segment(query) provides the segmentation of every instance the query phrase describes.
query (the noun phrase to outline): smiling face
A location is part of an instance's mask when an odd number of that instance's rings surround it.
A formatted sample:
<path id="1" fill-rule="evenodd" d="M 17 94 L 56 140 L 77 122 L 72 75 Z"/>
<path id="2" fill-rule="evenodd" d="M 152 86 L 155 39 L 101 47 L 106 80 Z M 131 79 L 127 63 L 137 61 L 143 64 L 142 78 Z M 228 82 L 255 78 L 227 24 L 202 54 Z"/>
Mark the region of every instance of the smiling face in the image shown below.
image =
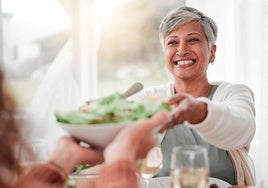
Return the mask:
<path id="1" fill-rule="evenodd" d="M 185 24 L 175 29 L 165 38 L 164 45 L 164 50 L 166 65 L 170 72 L 174 75 L 175 79 L 184 80 L 197 80 L 207 79 L 206 73 L 209 62 L 213 62 L 215 56 L 216 46 L 214 45 L 211 47 L 209 46 L 207 38 L 203 29 L 201 25 L 197 22 L 193 21 Z"/>

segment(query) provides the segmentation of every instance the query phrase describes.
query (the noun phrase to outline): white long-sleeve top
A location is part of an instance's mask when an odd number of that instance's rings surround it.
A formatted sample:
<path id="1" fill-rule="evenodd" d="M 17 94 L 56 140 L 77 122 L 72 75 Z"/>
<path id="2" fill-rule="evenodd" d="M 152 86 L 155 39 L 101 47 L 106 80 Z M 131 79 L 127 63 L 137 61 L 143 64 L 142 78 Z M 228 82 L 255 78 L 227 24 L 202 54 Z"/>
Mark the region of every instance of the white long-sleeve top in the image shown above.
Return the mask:
<path id="1" fill-rule="evenodd" d="M 218 85 L 218 87 L 213 96 L 212 101 L 204 97 L 196 98 L 199 100 L 207 103 L 207 117 L 201 123 L 195 124 L 186 123 L 189 127 L 196 129 L 203 138 L 208 142 L 220 148 L 228 150 L 240 148 L 248 145 L 252 140 L 255 133 L 255 118 L 254 95 L 250 88 L 244 85 L 240 84 L 233 84 L 225 82 L 215 82 L 211 84 Z M 174 95 L 174 84 L 170 82 L 164 85 L 155 86 L 144 89 L 140 92 L 132 97 L 131 96 L 131 100 L 142 101 L 149 96 L 154 96 L 159 98 L 163 100 L 167 100 Z"/>

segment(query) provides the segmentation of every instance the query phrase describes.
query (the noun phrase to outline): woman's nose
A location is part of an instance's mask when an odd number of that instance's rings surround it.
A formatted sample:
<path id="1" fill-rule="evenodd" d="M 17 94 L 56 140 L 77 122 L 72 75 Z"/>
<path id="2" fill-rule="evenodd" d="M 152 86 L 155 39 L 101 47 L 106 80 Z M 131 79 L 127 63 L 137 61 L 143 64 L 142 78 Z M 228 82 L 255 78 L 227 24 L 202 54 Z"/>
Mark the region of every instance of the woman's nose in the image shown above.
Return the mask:
<path id="1" fill-rule="evenodd" d="M 190 53 L 190 52 L 186 44 L 179 44 L 177 48 L 177 50 L 176 55 L 181 56 L 185 56 L 185 55 Z"/>

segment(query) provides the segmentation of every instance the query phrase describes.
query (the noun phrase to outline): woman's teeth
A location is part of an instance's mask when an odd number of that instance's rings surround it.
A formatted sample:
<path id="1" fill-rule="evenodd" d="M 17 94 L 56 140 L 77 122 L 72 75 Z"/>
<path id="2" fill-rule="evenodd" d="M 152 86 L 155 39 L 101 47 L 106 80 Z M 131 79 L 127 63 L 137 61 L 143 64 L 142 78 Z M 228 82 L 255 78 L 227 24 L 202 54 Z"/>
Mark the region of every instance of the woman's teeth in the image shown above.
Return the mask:
<path id="1" fill-rule="evenodd" d="M 175 64 L 178 65 L 186 65 L 194 63 L 192 60 L 186 60 L 184 61 L 176 61 Z"/>

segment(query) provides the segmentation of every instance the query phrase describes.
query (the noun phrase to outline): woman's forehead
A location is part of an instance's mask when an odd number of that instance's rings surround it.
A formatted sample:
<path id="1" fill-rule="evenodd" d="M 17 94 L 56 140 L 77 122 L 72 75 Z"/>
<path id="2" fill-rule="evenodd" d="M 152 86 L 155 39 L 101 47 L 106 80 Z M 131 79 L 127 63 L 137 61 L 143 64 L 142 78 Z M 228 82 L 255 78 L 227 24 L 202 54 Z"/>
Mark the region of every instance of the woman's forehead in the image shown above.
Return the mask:
<path id="1" fill-rule="evenodd" d="M 205 33 L 204 30 L 202 26 L 199 22 L 195 21 L 191 21 L 193 22 L 188 22 L 184 24 L 178 26 L 173 29 L 167 36 L 168 37 L 175 37 L 181 34 L 184 35 L 204 35 L 205 37 Z"/>

